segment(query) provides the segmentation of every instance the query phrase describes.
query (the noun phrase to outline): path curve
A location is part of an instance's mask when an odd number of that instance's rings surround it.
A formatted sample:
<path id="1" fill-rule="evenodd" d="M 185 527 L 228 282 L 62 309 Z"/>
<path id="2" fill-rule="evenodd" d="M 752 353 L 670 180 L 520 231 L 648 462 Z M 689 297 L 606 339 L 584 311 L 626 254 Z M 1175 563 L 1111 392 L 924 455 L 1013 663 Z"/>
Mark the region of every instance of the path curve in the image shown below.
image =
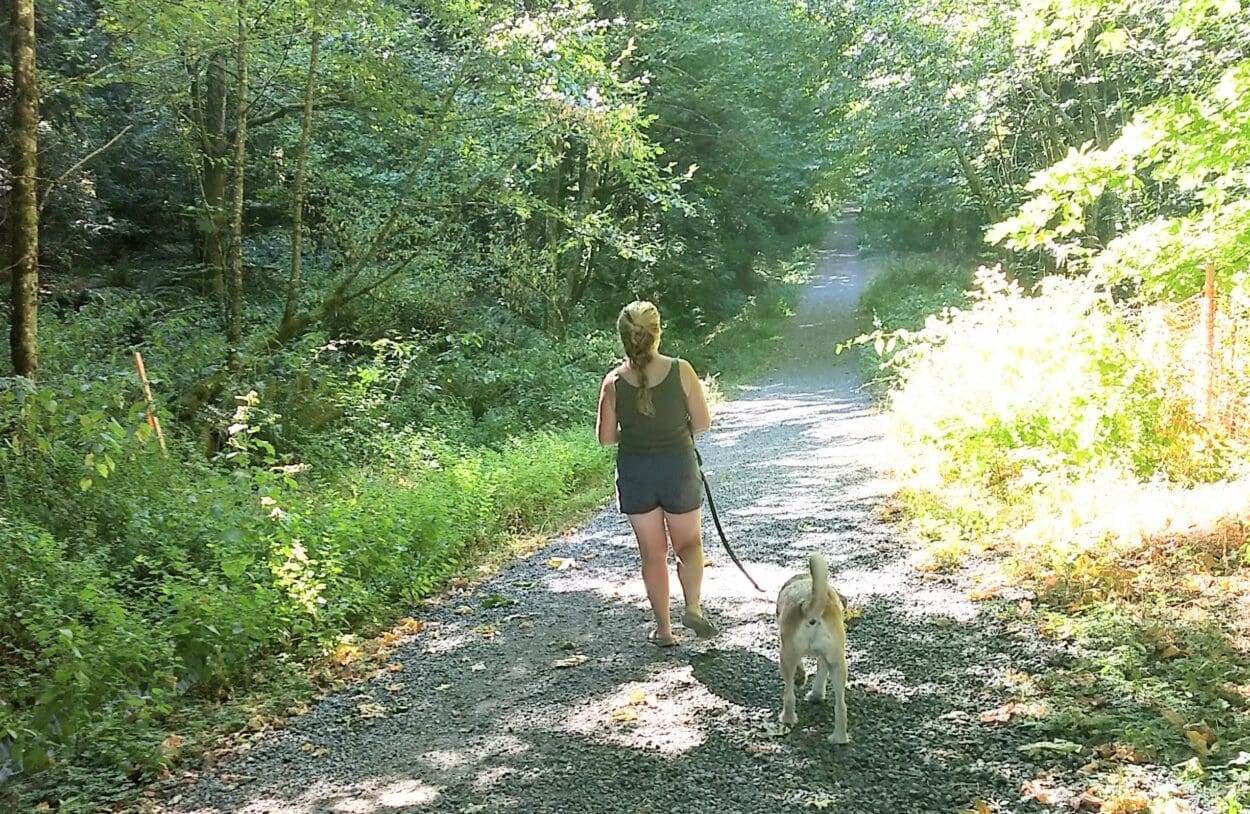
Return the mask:
<path id="1" fill-rule="evenodd" d="M 1035 672 L 1053 656 L 1027 632 L 1009 630 L 967 600 L 957 583 L 921 579 L 907 563 L 907 552 L 878 511 L 890 484 L 883 480 L 880 419 L 861 392 L 854 361 L 832 350 L 854 332 L 854 308 L 867 276 L 852 219 L 836 223 L 771 373 L 724 409 L 701 447 L 724 521 L 745 564 L 770 595 L 756 594 L 720 551 L 709 522 L 705 607 L 724 629 L 719 639 L 662 651 L 643 642 L 649 618 L 628 525 L 611 507 L 528 561 L 519 562 L 473 592 L 421 612 L 430 625 L 393 655 L 404 666 L 328 699 L 169 800 L 167 811 L 211 813 L 401 812 L 649 814 L 704 812 L 960 812 L 982 798 L 1017 812 L 1041 810 L 1019 799 L 1020 785 L 1035 774 L 1018 751 L 1027 734 L 978 723 L 978 713 L 1003 703 L 1008 671 Z M 838 587 L 864 612 L 850 634 L 849 747 L 830 746 L 831 710 L 799 702 L 800 728 L 783 739 L 765 733 L 781 705 L 771 611 L 776 590 L 814 548 L 828 555 Z M 482 601 L 494 593 L 517 603 L 488 609 Z M 364 704 L 380 704 L 386 717 L 361 717 Z M 570 558 L 577 566 L 556 571 L 548 560 Z M 557 668 L 555 661 L 584 656 L 579 667 Z M 500 631 L 489 640 L 472 629 L 485 624 Z"/>

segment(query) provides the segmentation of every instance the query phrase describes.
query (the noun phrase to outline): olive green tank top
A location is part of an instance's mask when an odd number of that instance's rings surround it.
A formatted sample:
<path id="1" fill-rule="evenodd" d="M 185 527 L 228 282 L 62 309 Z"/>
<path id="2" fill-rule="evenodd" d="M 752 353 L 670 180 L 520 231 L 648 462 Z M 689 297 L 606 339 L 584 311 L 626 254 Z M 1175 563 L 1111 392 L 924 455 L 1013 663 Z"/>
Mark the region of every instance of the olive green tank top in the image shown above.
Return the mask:
<path id="1" fill-rule="evenodd" d="M 689 417 L 686 398 L 681 382 L 680 359 L 674 359 L 666 376 L 659 382 L 649 387 L 654 408 L 654 416 L 641 415 L 637 407 L 639 388 L 618 376 L 615 385 L 617 419 L 621 430 L 617 448 L 621 452 L 646 452 L 693 449 L 694 444 L 689 427 Z"/>

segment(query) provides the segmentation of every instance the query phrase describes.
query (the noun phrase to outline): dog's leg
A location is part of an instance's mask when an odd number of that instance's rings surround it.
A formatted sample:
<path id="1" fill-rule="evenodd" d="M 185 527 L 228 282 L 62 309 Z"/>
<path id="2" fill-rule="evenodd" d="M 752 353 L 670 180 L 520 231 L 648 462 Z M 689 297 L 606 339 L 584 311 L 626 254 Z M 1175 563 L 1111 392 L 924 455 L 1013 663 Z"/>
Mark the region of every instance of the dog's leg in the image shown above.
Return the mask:
<path id="1" fill-rule="evenodd" d="M 806 697 L 809 702 L 823 702 L 826 697 L 826 690 L 830 671 L 828 662 L 822 654 L 817 660 L 817 670 L 813 684 Z"/>
<path id="2" fill-rule="evenodd" d="M 847 730 L 847 714 L 845 696 L 848 669 L 844 653 L 839 653 L 833 664 L 833 669 L 835 720 L 835 730 L 828 740 L 835 744 L 845 744 L 849 742 L 849 738 Z"/>
<path id="3" fill-rule="evenodd" d="M 780 655 L 780 669 L 783 682 L 783 708 L 781 720 L 782 725 L 786 727 L 793 727 L 797 722 L 795 688 L 796 668 L 802 670 L 801 660 L 792 652 L 782 648 Z"/>

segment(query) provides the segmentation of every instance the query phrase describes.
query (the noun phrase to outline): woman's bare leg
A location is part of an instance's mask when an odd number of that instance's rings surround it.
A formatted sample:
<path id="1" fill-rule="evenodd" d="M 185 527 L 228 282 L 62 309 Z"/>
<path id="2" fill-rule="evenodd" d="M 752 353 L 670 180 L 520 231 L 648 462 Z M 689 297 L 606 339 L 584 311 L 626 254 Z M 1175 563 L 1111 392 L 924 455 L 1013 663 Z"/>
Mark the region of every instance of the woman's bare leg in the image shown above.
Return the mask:
<path id="1" fill-rule="evenodd" d="M 648 598 L 656 620 L 655 639 L 659 644 L 673 639 L 669 605 L 668 543 L 663 511 L 659 508 L 644 514 L 627 515 L 639 545 L 642 575 Z"/>
<path id="2" fill-rule="evenodd" d="M 701 520 L 700 509 L 689 512 L 678 514 L 664 513 L 665 522 L 678 564 L 678 575 L 683 591 L 685 607 L 682 623 L 696 632 L 701 638 L 709 638 L 718 632 L 705 618 L 701 606 L 701 590 L 704 564 L 701 537 Z"/>

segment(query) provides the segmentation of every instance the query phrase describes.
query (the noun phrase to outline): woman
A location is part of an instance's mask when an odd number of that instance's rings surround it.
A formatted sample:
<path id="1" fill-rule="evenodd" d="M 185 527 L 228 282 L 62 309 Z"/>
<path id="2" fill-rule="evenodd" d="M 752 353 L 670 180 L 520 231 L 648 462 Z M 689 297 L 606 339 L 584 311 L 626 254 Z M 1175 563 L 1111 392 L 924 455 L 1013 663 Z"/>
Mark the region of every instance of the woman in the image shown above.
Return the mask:
<path id="1" fill-rule="evenodd" d="M 651 302 L 637 301 L 626 306 L 619 315 L 617 325 L 627 359 L 603 378 L 596 426 L 601 445 L 617 444 L 617 493 L 619 510 L 627 516 L 638 541 L 644 584 L 657 623 L 647 638 L 659 646 L 675 646 L 678 642 L 672 631 L 669 606 L 668 548 L 670 541 L 678 564 L 678 575 L 686 605 L 680 622 L 703 639 L 718 633 L 702 612 L 700 598 L 703 567 L 700 510 L 703 492 L 692 437 L 710 428 L 710 416 L 701 383 L 689 362 L 658 354 L 661 333 L 659 312 Z"/>

